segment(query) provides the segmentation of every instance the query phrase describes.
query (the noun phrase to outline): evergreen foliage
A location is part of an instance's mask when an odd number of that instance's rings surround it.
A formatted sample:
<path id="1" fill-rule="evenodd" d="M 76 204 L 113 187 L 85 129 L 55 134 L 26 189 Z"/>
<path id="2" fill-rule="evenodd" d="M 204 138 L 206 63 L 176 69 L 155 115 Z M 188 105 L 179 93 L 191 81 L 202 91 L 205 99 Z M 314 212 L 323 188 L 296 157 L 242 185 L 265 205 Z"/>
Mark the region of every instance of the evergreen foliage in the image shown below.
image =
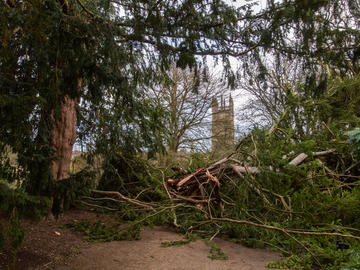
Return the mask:
<path id="1" fill-rule="evenodd" d="M 38 221 L 47 214 L 50 203 L 48 197 L 39 197 L 31 196 L 22 189 L 20 188 L 16 189 L 9 187 L 8 183 L 1 181 L 0 184 L 0 213 L 4 219 L 4 216 L 8 218 L 8 223 L 1 224 L 0 229 L 0 250 L 4 249 L 6 240 L 10 241 L 11 245 L 11 250 L 13 254 L 13 267 L 15 270 L 16 255 L 18 250 L 21 246 L 25 238 L 26 234 L 21 225 L 20 218 L 27 218 L 36 221 Z"/>
<path id="2" fill-rule="evenodd" d="M 269 7 L 261 13 L 253 15 L 249 3 L 236 8 L 221 1 L 169 1 L 165 2 L 149 1 L 118 1 L 111 3 L 101 0 L 83 3 L 79 1 L 35 0 L 24 3 L 20 1 L 7 1 L 1 9 L 1 75 L 0 79 L 1 99 L 1 132 L 2 143 L 10 145 L 17 154 L 19 163 L 29 175 L 29 192 L 43 195 L 48 193 L 52 178 L 49 168 L 54 154 L 49 145 L 51 127 L 53 123 L 52 115 L 59 117 L 59 105 L 65 95 L 80 101 L 79 114 L 80 139 L 110 145 L 119 144 L 128 151 L 145 147 L 151 153 L 161 150 L 161 108 L 155 108 L 151 101 L 145 102 L 141 88 L 162 82 L 164 73 L 174 61 L 182 68 L 189 67 L 197 70 L 201 56 L 211 55 L 222 58 L 230 86 L 235 84 L 235 76 L 230 69 L 229 56 L 236 56 L 253 62 L 244 61 L 245 71 L 254 70 L 248 64 L 258 62 L 259 71 L 266 70 L 261 61 L 261 52 L 272 51 L 290 56 L 297 54 L 313 59 L 315 55 L 324 57 L 325 40 L 331 39 L 331 52 L 339 51 L 332 44 L 346 44 L 343 55 L 352 54 L 347 58 L 338 60 L 352 64 L 350 68 L 339 63 L 333 64 L 334 58 L 321 59 L 341 72 L 356 69 L 357 55 L 350 45 L 357 40 L 357 31 L 351 27 L 352 18 L 343 22 L 350 27 L 340 32 L 331 24 L 323 23 L 328 13 L 342 7 L 349 11 L 347 1 L 307 1 L 305 5 L 300 1 L 269 2 Z M 286 39 L 290 32 L 296 35 L 295 47 L 290 46 Z M 337 11 L 334 15 L 335 21 L 344 14 Z M 291 32 L 293 25 L 297 27 L 295 32 Z M 317 44 L 314 48 L 308 44 Z"/>
<path id="3" fill-rule="evenodd" d="M 63 227 L 72 229 L 72 230 L 84 233 L 84 239 L 90 242 L 107 242 L 111 241 L 132 240 L 140 240 L 141 226 L 134 226 L 128 229 L 121 229 L 119 224 L 114 224 L 110 226 L 104 224 L 99 221 L 96 222 L 82 221 L 80 222 L 76 222 L 67 224 Z"/>
<path id="4" fill-rule="evenodd" d="M 25 238 L 19 224 L 19 217 L 39 217 L 47 214 L 50 196 L 54 199 L 52 207 L 55 214 L 74 204 L 94 187 L 94 174 L 86 169 L 61 181 L 55 181 L 50 169 L 55 159 L 51 131 L 57 119 L 61 119 L 61 103 L 65 96 L 76 101 L 79 141 L 86 144 L 86 149 L 102 159 L 104 172 L 99 187 L 105 190 L 117 190 L 132 198 L 163 203 L 159 211 L 146 216 L 146 210 L 128 206 L 120 208 L 124 219 L 135 221 L 134 232 L 117 235 L 117 228 L 107 228 L 100 224 L 75 224 L 73 228 L 86 232 L 92 241 L 138 238 L 140 225 L 173 223 L 174 214 L 182 232 L 212 217 L 227 216 L 280 227 L 301 230 L 318 230 L 324 228 L 335 232 L 359 234 L 360 191 L 358 182 L 360 153 L 359 146 L 359 56 L 359 4 L 350 0 L 269 0 L 267 8 L 254 15 L 249 3 L 236 8 L 223 1 L 190 1 L 120 0 L 111 2 L 100 0 L 83 2 L 79 0 L 9 0 L 1 2 L 0 17 L 0 178 L 7 183 L 0 183 L 0 207 L 11 219 L 9 230 L 15 252 Z M 256 177 L 248 176 L 228 182 L 224 171 L 221 192 L 227 204 L 224 209 L 210 200 L 205 210 L 184 204 L 175 205 L 163 188 L 165 176 L 173 176 L 168 169 L 160 170 L 138 159 L 139 152 L 146 151 L 151 156 L 164 150 L 164 142 L 166 111 L 143 92 L 170 80 L 165 73 L 173 62 L 180 68 L 191 68 L 196 75 L 206 63 L 208 54 L 215 57 L 215 63 L 222 60 L 229 87 L 235 87 L 242 74 L 251 78 L 248 82 L 272 94 L 266 101 L 270 129 L 256 129 L 238 146 L 237 159 L 250 161 L 262 171 Z M 273 246 L 289 257 L 285 262 L 268 265 L 306 269 L 352 269 L 359 264 L 359 244 L 352 239 L 344 240 L 351 248 L 346 251 L 337 250 L 337 241 L 330 237 L 291 236 L 254 227 L 223 223 L 221 232 L 248 246 Z M 284 75 L 284 59 L 297 59 L 301 76 L 289 81 Z M 296 166 L 288 165 L 289 160 L 302 151 L 309 155 L 309 162 Z M 243 61 L 243 69 L 236 74 L 230 68 L 229 55 Z M 311 152 L 334 148 L 336 153 L 316 160 Z M 16 167 L 2 153 L 7 146 L 18 156 Z M 201 156 L 194 154 L 189 170 L 204 164 Z M 208 223 L 201 227 L 214 235 L 219 227 Z M 276 64 L 272 74 L 267 63 L 270 56 Z M 213 246 L 215 257 L 225 255 Z M 265 196 L 260 196 L 254 187 Z"/>
<path id="5" fill-rule="evenodd" d="M 210 253 L 208 257 L 209 258 L 212 260 L 227 260 L 228 257 L 227 256 L 215 242 L 210 240 L 205 240 L 206 245 L 210 247 Z"/>
<path id="6" fill-rule="evenodd" d="M 237 33 L 237 18 L 249 15 L 249 4 L 236 9 L 220 1 L 199 2 L 179 1 L 118 1 L 110 4 L 106 1 L 93 1 L 84 4 L 80 1 L 34 0 L 29 2 L 17 1 L 7 1 L 0 10 L 1 14 L 1 74 L 0 81 L 1 97 L 0 131 L 2 143 L 10 145 L 18 156 L 19 165 L 28 173 L 29 193 L 42 195 L 47 194 L 53 180 L 49 169 L 54 153 L 49 145 L 52 127 L 55 119 L 59 118 L 61 101 L 66 96 L 80 101 L 79 114 L 79 125 L 83 130 L 80 138 L 84 139 L 89 135 L 98 136 L 94 142 L 100 142 L 105 138 L 110 145 L 116 144 L 119 138 L 122 146 L 133 151 L 146 146 L 151 151 L 161 151 L 161 139 L 157 138 L 161 122 L 157 109 L 149 102 L 144 101 L 141 91 L 145 86 L 161 82 L 164 73 L 174 61 L 181 67 L 197 67 L 195 56 L 211 55 L 224 57 L 224 65 L 229 65 L 226 59 L 227 54 L 240 55 L 246 51 L 247 43 L 241 44 L 234 43 L 226 38 Z M 245 24 L 252 25 L 252 19 Z"/>
<path id="7" fill-rule="evenodd" d="M 55 215 L 57 215 L 64 211 L 76 206 L 79 202 L 82 197 L 90 195 L 90 190 L 95 188 L 95 172 L 91 171 L 87 168 L 77 173 L 72 175 L 68 178 L 62 181 L 53 182 L 53 186 L 51 188 L 51 194 L 54 200 L 53 205 L 53 211 Z"/>
<path id="8" fill-rule="evenodd" d="M 104 171 L 99 182 L 98 188 L 102 190 L 115 190 L 126 196 L 136 197 L 143 201 L 161 201 L 167 198 L 165 196 L 162 191 L 163 187 L 161 181 L 161 173 L 154 171 L 150 164 L 141 158 L 133 156 L 126 156 L 119 154 L 114 154 L 111 159 L 105 159 L 102 167 Z"/>
<path id="9" fill-rule="evenodd" d="M 166 205 L 161 206 L 156 217 L 150 214 L 146 220 L 142 211 L 132 211 L 133 219 L 141 221 L 145 224 L 172 223 L 174 210 L 180 230 L 186 232 L 203 223 L 210 217 L 230 217 L 236 220 L 246 220 L 261 224 L 299 231 L 334 232 L 359 236 L 359 220 L 360 192 L 358 184 L 360 172 L 357 161 L 350 154 L 356 152 L 358 129 L 345 133 L 349 129 L 359 125 L 358 106 L 358 77 L 335 77 L 327 79 L 325 90 L 311 98 L 304 94 L 311 92 L 310 86 L 301 80 L 292 87 L 287 85 L 288 92 L 284 104 L 290 111 L 271 130 L 255 128 L 238 146 L 235 158 L 258 168 L 261 172 L 255 176 L 244 174 L 244 178 L 237 178 L 225 171 L 220 175 L 221 187 L 221 194 L 225 208 L 220 208 L 218 203 L 211 201 L 199 208 L 184 204 L 174 205 L 171 209 Z M 267 266 L 277 268 L 312 269 L 356 269 L 359 253 L 359 242 L 353 239 L 339 239 L 332 236 L 292 235 L 279 231 L 271 231 L 255 227 L 230 223 L 208 224 L 200 226 L 206 235 L 213 235 L 220 230 L 223 236 L 228 237 L 234 241 L 252 247 L 270 247 L 281 252 L 285 258 L 278 262 L 271 262 Z M 202 155 L 194 154 L 188 171 L 193 171 L 197 168 L 204 167 L 206 160 Z M 307 153 L 307 161 L 297 166 L 289 165 L 289 161 L 300 153 Z M 335 152 L 321 157 L 314 157 L 313 152 L 326 150 L 335 148 Z M 147 173 L 157 176 L 157 171 L 150 167 Z M 339 248 L 339 242 L 345 245 L 349 245 L 349 249 L 343 250 Z M 165 170 L 166 176 L 173 178 L 174 174 Z M 161 189 L 156 190 L 164 195 L 165 191 Z M 296 119 L 301 122 L 296 126 Z M 130 197 L 136 194 L 127 193 Z"/>
<path id="10" fill-rule="evenodd" d="M 29 195 L 22 189 L 15 189 L 11 188 L 5 183 L 0 183 L 0 202 L 1 210 L 9 215 L 14 211 L 22 217 L 33 218 L 31 219 L 39 220 L 43 216 L 47 214 L 47 210 L 49 203 L 48 197 L 37 197 Z"/>

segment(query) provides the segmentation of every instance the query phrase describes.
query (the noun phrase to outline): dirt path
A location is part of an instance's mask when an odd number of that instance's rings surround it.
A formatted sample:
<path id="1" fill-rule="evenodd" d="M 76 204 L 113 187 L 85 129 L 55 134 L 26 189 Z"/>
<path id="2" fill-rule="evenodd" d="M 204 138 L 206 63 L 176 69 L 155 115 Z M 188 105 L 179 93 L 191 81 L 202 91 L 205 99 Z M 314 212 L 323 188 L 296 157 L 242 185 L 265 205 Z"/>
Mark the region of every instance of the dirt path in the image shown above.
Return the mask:
<path id="1" fill-rule="evenodd" d="M 276 254 L 263 250 L 246 248 L 233 243 L 218 239 L 214 240 L 217 244 L 225 253 L 229 258 L 226 260 L 212 260 L 208 257 L 210 248 L 201 240 L 180 246 L 161 247 L 161 242 L 179 240 L 183 239 L 183 237 L 165 228 L 154 228 L 153 230 L 146 228 L 142 234 L 142 240 L 138 241 L 127 241 L 104 243 L 96 243 L 80 251 L 81 253 L 67 266 L 61 266 L 55 269 L 60 270 L 111 270 L 115 269 L 130 270 L 140 269 L 157 270 L 213 270 L 224 269 L 228 270 L 232 269 L 241 270 L 259 270 L 266 269 L 266 263 L 280 258 Z"/>
<path id="2" fill-rule="evenodd" d="M 161 247 L 161 242 L 180 240 L 184 237 L 167 228 L 157 227 L 153 229 L 145 228 L 142 233 L 142 239 L 138 241 L 118 241 L 103 243 L 91 243 L 84 241 L 81 234 L 62 228 L 64 224 L 82 220 L 100 220 L 105 223 L 113 221 L 113 217 L 80 210 L 68 211 L 60 220 L 55 221 L 45 220 L 37 224 L 24 222 L 23 225 L 27 233 L 25 241 L 16 258 L 16 270 L 44 270 L 48 269 L 59 270 L 149 270 L 190 270 L 194 269 L 199 270 L 224 270 L 228 269 L 245 270 L 258 270 L 267 269 L 265 266 L 267 262 L 279 259 L 278 254 L 264 250 L 247 248 L 230 242 L 219 239 L 214 240 L 229 258 L 226 260 L 212 260 L 208 258 L 210 249 L 201 239 L 181 246 Z M 13 269 L 8 265 L 12 265 L 12 254 L 9 250 L 0 252 L 0 269 Z M 0 224 L 4 222 L 0 217 Z"/>

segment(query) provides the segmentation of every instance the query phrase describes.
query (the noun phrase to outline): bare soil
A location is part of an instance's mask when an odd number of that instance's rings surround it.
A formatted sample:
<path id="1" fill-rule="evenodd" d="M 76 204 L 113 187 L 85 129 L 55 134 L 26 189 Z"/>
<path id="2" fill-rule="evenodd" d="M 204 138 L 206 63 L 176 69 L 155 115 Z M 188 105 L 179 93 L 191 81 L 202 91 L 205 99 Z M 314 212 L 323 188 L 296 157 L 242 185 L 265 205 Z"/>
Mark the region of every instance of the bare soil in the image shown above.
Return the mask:
<path id="1" fill-rule="evenodd" d="M 168 228 L 161 227 L 145 228 L 142 233 L 142 239 L 138 241 L 118 241 L 102 243 L 90 243 L 83 240 L 82 234 L 74 232 L 68 229 L 62 229 L 61 226 L 75 221 L 101 219 L 105 224 L 111 217 L 81 210 L 75 210 L 68 212 L 57 221 L 45 220 L 37 224 L 26 222 L 24 224 L 27 234 L 24 244 L 17 254 L 15 269 L 24 270 L 43 270 L 47 269 L 64 270 L 108 270 L 112 269 L 133 270 L 137 269 L 176 270 L 209 270 L 216 269 L 258 270 L 267 269 L 265 266 L 267 262 L 279 259 L 279 254 L 265 250 L 248 248 L 220 239 L 215 239 L 216 244 L 228 255 L 228 260 L 212 260 L 208 257 L 210 248 L 201 239 L 181 246 L 161 247 L 161 242 L 179 240 L 183 239 L 183 236 Z M 0 252 L 0 269 L 11 269 L 12 261 L 11 251 Z"/>

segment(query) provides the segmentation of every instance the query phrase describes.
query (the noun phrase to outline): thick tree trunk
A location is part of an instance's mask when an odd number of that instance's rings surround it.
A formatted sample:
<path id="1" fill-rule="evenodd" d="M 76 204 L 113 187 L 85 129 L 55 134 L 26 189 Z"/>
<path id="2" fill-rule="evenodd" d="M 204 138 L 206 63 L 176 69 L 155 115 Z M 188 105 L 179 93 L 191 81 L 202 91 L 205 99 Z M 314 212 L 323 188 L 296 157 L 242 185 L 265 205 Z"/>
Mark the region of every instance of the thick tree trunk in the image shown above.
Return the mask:
<path id="1" fill-rule="evenodd" d="M 51 170 L 55 181 L 64 179 L 68 177 L 69 175 L 70 166 L 72 155 L 73 146 L 76 140 L 76 107 L 78 102 L 78 98 L 70 98 L 67 94 L 61 102 L 59 111 L 57 112 L 52 111 L 51 116 L 50 116 L 53 122 L 50 132 L 50 146 L 55 152 L 55 159 L 51 165 Z"/>

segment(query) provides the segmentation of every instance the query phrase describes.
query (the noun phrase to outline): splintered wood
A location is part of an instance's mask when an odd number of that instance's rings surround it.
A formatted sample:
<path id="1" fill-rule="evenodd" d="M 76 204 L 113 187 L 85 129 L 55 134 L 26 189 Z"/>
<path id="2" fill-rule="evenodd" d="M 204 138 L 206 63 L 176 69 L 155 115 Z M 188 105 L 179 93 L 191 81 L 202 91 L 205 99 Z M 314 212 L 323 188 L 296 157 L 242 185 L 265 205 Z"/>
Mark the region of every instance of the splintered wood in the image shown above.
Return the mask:
<path id="1" fill-rule="evenodd" d="M 227 170 L 227 173 L 234 173 L 241 177 L 241 173 L 248 174 L 256 174 L 260 172 L 258 168 L 246 166 L 239 166 L 240 163 L 235 161 L 237 164 L 227 164 L 228 161 L 234 162 L 234 160 L 229 157 L 219 160 L 219 161 L 204 168 L 197 169 L 192 173 L 187 175 L 182 178 L 176 179 L 168 178 L 167 183 L 172 189 L 170 193 L 174 200 L 181 200 L 194 203 L 197 207 L 202 208 L 202 204 L 206 204 L 213 201 L 217 203 L 221 202 L 220 188 L 221 184 L 219 180 L 220 175 Z"/>
<path id="2" fill-rule="evenodd" d="M 225 162 L 229 159 L 225 158 L 207 167 L 198 169 L 192 173 L 182 178 L 176 179 L 169 178 L 167 181 L 168 185 L 174 190 L 170 194 L 176 199 L 188 201 L 194 203 L 198 205 L 204 203 L 215 200 L 215 201 L 220 202 L 221 201 L 220 192 L 220 188 L 221 184 L 217 176 L 221 171 L 221 170 L 226 168 Z"/>
<path id="3" fill-rule="evenodd" d="M 176 179 L 169 178 L 166 183 L 173 189 L 169 192 L 174 200 L 181 200 L 191 202 L 201 209 L 201 204 L 205 204 L 213 201 L 217 203 L 221 202 L 220 188 L 221 184 L 219 178 L 221 174 L 227 170 L 227 172 L 239 174 L 243 173 L 248 174 L 256 174 L 260 172 L 256 167 L 241 166 L 237 164 L 227 164 L 228 161 L 235 162 L 229 157 L 222 159 L 217 162 L 206 167 L 195 170 L 193 173 L 187 175 L 182 178 Z"/>

